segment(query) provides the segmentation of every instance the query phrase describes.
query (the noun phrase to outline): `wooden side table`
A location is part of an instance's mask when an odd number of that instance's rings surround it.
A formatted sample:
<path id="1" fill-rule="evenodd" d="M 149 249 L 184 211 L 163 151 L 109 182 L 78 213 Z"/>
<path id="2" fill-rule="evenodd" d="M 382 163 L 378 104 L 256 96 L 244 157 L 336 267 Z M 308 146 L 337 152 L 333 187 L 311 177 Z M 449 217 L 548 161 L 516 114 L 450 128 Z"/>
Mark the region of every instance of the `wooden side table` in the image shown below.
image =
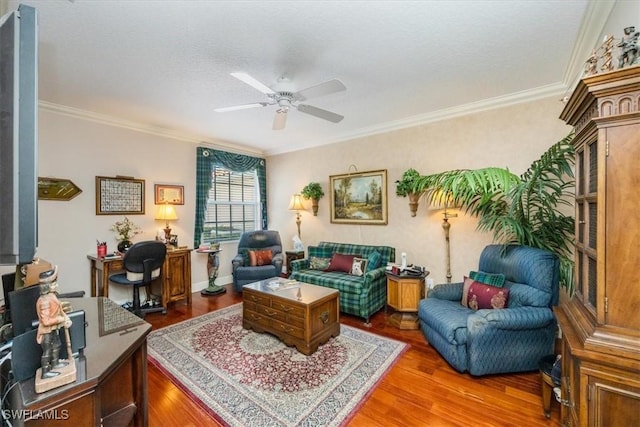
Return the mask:
<path id="1" fill-rule="evenodd" d="M 425 297 L 425 278 L 430 273 L 426 272 L 420 276 L 415 276 L 403 274 L 397 275 L 387 272 L 387 305 L 397 311 L 389 317 L 389 323 L 400 329 L 405 329 L 412 330 L 419 329 L 419 322 L 417 314 L 419 301 Z"/>
<path id="2" fill-rule="evenodd" d="M 286 259 L 286 272 L 287 278 L 291 273 L 291 262 L 295 260 L 302 259 L 304 259 L 305 254 L 304 251 L 285 251 Z"/>

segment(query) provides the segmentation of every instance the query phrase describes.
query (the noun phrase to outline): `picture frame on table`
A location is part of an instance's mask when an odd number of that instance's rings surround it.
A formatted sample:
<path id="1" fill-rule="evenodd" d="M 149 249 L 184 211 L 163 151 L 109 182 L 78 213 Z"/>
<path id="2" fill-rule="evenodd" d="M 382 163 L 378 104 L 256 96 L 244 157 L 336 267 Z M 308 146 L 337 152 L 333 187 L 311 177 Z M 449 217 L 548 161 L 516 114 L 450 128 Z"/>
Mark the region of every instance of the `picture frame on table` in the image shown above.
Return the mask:
<path id="1" fill-rule="evenodd" d="M 155 190 L 155 205 L 161 204 L 184 205 L 184 186 L 180 185 L 175 185 L 155 184 L 154 188 Z"/>
<path id="2" fill-rule="evenodd" d="M 386 225 L 388 220 L 387 176 L 387 169 L 329 176 L 330 186 L 330 223 L 349 224 Z"/>

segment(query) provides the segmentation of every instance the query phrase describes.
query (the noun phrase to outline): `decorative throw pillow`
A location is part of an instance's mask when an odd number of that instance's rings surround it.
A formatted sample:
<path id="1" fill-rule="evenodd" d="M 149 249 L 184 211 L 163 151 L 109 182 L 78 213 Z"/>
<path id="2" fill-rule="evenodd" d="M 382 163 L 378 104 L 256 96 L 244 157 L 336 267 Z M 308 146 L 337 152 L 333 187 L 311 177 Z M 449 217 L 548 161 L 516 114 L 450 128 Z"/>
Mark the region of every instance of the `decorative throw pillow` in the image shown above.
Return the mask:
<path id="1" fill-rule="evenodd" d="M 332 258 L 328 267 L 325 271 L 330 272 L 332 271 L 348 273 L 351 271 L 353 260 L 357 255 L 349 255 L 345 254 L 335 253 Z"/>
<path id="2" fill-rule="evenodd" d="M 380 267 L 381 259 L 382 261 L 382 256 L 379 252 L 374 250 L 375 251 L 371 252 L 367 258 L 367 272 L 376 269 Z"/>
<path id="3" fill-rule="evenodd" d="M 497 274 L 491 273 L 471 271 L 469 275 L 470 278 L 476 281 L 489 285 L 501 288 L 504 286 L 505 278 L 504 274 L 498 273 Z"/>
<path id="4" fill-rule="evenodd" d="M 317 257 L 313 256 L 309 258 L 310 268 L 310 269 L 317 270 L 326 270 L 329 266 L 331 259 L 332 258 Z"/>
<path id="5" fill-rule="evenodd" d="M 483 284 L 474 280 L 469 287 L 467 299 L 467 306 L 473 310 L 484 309 L 501 309 L 507 307 L 507 303 L 509 294 L 509 289 L 505 289 Z"/>
<path id="6" fill-rule="evenodd" d="M 474 281 L 474 280 L 466 276 L 464 276 L 463 288 L 462 295 L 461 303 L 464 307 L 468 307 L 467 300 L 468 292 L 471 285 Z"/>
<path id="7" fill-rule="evenodd" d="M 367 270 L 367 266 L 368 260 L 363 258 L 354 257 L 353 260 L 350 272 L 351 275 L 359 276 L 363 276 Z"/>
<path id="8" fill-rule="evenodd" d="M 249 249 L 244 248 L 239 250 L 239 254 L 242 256 L 243 262 L 243 266 L 248 266 L 250 265 L 249 250 Z"/>
<path id="9" fill-rule="evenodd" d="M 249 256 L 250 260 L 249 265 L 252 266 L 259 266 L 268 265 L 272 263 L 272 250 L 249 250 Z"/>

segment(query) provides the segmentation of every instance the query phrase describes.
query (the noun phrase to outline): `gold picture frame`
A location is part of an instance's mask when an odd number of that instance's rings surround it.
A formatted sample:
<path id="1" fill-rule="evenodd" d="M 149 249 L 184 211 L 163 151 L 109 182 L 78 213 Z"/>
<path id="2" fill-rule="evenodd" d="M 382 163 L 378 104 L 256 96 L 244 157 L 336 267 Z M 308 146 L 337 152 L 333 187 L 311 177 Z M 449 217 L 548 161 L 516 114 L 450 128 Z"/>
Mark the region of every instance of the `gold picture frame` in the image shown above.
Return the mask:
<path id="1" fill-rule="evenodd" d="M 184 205 L 184 186 L 180 185 L 175 185 L 155 184 L 155 205 L 161 204 Z"/>
<path id="2" fill-rule="evenodd" d="M 96 215 L 145 215 L 145 180 L 119 176 L 113 177 L 96 176 Z"/>
<path id="3" fill-rule="evenodd" d="M 360 172 L 330 176 L 330 223 L 351 224 L 384 225 L 388 224 L 387 169 L 371 171 Z"/>

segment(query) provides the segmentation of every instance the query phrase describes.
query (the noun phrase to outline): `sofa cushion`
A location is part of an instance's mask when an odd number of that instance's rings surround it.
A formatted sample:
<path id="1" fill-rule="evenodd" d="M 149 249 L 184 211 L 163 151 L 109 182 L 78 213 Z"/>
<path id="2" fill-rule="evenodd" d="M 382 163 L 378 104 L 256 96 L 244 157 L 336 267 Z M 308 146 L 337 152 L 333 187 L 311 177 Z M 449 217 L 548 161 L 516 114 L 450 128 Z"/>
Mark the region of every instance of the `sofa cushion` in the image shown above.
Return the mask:
<path id="1" fill-rule="evenodd" d="M 497 287 L 504 287 L 505 278 L 504 274 L 498 273 L 488 273 L 480 271 L 470 271 L 469 277 L 474 280 L 485 284 Z"/>
<path id="2" fill-rule="evenodd" d="M 377 250 L 374 250 L 368 255 L 367 260 L 368 261 L 367 266 L 367 272 L 376 269 L 380 267 L 382 256 Z"/>
<path id="3" fill-rule="evenodd" d="M 342 293 L 360 294 L 361 293 L 364 281 L 364 276 L 356 276 L 341 272 L 331 272 L 307 269 L 308 270 L 298 270 L 295 274 L 295 279 L 302 282 L 323 286 L 339 290 Z"/>
<path id="4" fill-rule="evenodd" d="M 350 272 L 350 274 L 357 276 L 363 276 L 367 270 L 367 263 L 368 263 L 367 259 L 363 258 L 354 257 L 353 259 L 352 266 Z"/>
<path id="5" fill-rule="evenodd" d="M 497 309 L 506 308 L 509 294 L 509 289 L 499 288 L 491 285 L 487 285 L 476 281 L 473 281 L 469 286 L 467 298 L 467 306 L 473 310 L 484 309 Z"/>
<path id="6" fill-rule="evenodd" d="M 329 266 L 331 259 L 330 257 L 322 257 L 310 256 L 309 259 L 309 268 L 315 270 L 326 270 Z"/>
<path id="7" fill-rule="evenodd" d="M 332 258 L 334 252 L 332 248 L 328 247 L 309 246 L 308 249 L 308 254 L 311 259 L 311 257 L 326 258 Z"/>
<path id="8" fill-rule="evenodd" d="M 510 290 L 508 303 L 508 307 L 511 308 L 524 306 L 545 307 L 549 306 L 550 295 L 548 293 L 536 288 L 524 284 L 511 282 L 507 280 L 504 287 Z"/>
<path id="9" fill-rule="evenodd" d="M 273 255 L 271 250 L 249 250 L 249 266 L 259 266 L 268 265 L 272 263 L 272 259 Z"/>
<path id="10" fill-rule="evenodd" d="M 352 266 L 353 260 L 357 255 L 351 255 L 338 253 L 334 253 L 330 263 L 328 267 L 325 271 L 330 272 L 337 272 L 350 273 Z"/>

